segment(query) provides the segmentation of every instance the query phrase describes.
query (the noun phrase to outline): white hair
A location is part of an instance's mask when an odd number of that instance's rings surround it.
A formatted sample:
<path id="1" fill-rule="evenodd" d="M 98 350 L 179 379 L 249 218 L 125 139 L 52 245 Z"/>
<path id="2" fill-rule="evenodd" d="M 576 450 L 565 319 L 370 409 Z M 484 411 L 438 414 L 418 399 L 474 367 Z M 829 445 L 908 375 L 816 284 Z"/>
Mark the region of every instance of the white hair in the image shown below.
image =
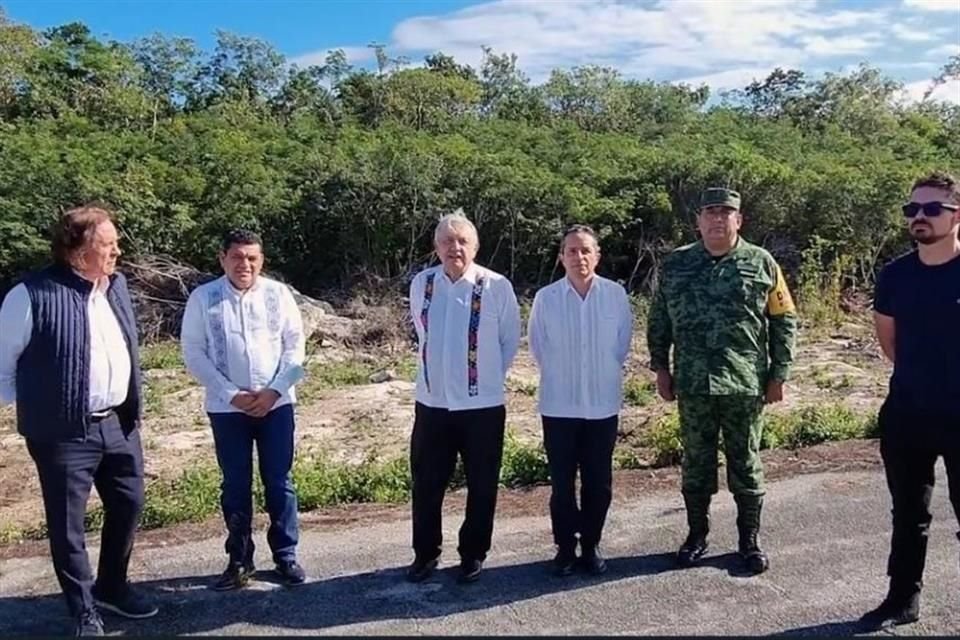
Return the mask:
<path id="1" fill-rule="evenodd" d="M 475 226 L 466 216 L 462 208 L 458 208 L 453 212 L 442 216 L 439 220 L 434 233 L 434 244 L 438 243 L 441 233 L 449 229 L 460 228 L 466 228 L 471 232 L 476 243 L 479 245 L 479 239 L 477 230 Z"/>

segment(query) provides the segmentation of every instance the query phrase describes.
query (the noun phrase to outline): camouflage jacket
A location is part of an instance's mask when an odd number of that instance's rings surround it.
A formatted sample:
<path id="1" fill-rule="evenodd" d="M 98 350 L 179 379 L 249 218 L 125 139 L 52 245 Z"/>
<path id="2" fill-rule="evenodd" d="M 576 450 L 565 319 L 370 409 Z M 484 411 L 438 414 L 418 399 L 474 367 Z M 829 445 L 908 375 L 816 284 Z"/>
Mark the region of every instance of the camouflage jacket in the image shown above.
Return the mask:
<path id="1" fill-rule="evenodd" d="M 674 250 L 665 260 L 648 319 L 647 340 L 651 356 L 650 369 L 670 369 L 670 346 L 674 348 L 674 385 L 676 393 L 686 395 L 763 395 L 768 380 L 786 380 L 792 362 L 797 328 L 795 307 L 779 266 L 769 252 L 740 238 L 729 254 L 714 259 L 700 241 Z"/>

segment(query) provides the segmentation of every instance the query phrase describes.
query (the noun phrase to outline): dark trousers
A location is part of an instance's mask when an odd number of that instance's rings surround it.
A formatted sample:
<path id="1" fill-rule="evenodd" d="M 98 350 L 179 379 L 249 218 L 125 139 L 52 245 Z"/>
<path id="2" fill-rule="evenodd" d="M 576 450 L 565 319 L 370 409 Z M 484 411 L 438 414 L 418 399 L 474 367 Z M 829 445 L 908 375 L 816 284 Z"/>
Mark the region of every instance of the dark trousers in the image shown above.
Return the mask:
<path id="1" fill-rule="evenodd" d="M 92 593 L 94 582 L 85 545 L 84 519 L 91 486 L 95 486 L 103 504 L 104 516 L 101 538 L 101 548 L 95 588 L 99 597 L 111 598 L 121 596 L 127 588 L 127 572 L 138 520 L 144 504 L 143 461 L 139 430 L 135 429 L 125 436 L 116 413 L 89 425 L 85 439 L 51 442 L 27 441 L 27 448 L 37 467 L 43 496 L 50 547 L 56 574 L 72 616 L 94 609 Z"/>
<path id="2" fill-rule="evenodd" d="M 586 549 L 594 548 L 599 542 L 612 497 L 612 457 L 618 429 L 618 416 L 595 420 L 550 417 L 542 416 L 545 447 L 550 471 L 552 491 L 550 502 L 550 513 L 555 544 L 563 550 L 574 551 L 577 542 L 576 536 L 579 532 L 581 546 Z M 578 469 L 580 474 L 580 507 L 576 504 L 576 481 Z"/>
<path id="3" fill-rule="evenodd" d="M 253 445 L 257 447 L 260 478 L 264 487 L 264 497 L 270 520 L 267 539 L 275 563 L 295 560 L 298 537 L 298 515 L 297 500 L 291 477 L 294 451 L 294 405 L 284 405 L 273 410 L 261 419 L 241 413 L 209 413 L 213 431 L 217 458 L 223 477 L 221 488 L 221 505 L 228 532 L 225 548 L 231 563 L 252 565 L 255 546 L 252 537 L 253 495 Z"/>
<path id="4" fill-rule="evenodd" d="M 503 406 L 472 410 L 450 411 L 416 403 L 410 458 L 413 483 L 412 507 L 413 513 L 413 547 L 417 558 L 432 559 L 440 556 L 442 541 L 442 506 L 444 495 L 454 471 L 458 454 L 462 457 L 467 484 L 467 498 L 465 519 L 459 531 L 458 552 L 463 560 L 484 560 L 491 544 L 502 456 L 506 413 Z"/>
<path id="5" fill-rule="evenodd" d="M 929 509 L 935 481 L 935 464 L 938 457 L 943 456 L 947 474 L 949 495 L 956 517 L 960 522 L 960 417 L 947 417 L 927 414 L 909 409 L 888 399 L 880 410 L 881 452 L 892 501 L 893 529 L 888 567 L 892 590 L 904 595 L 921 590 L 929 532 L 932 516 Z"/>

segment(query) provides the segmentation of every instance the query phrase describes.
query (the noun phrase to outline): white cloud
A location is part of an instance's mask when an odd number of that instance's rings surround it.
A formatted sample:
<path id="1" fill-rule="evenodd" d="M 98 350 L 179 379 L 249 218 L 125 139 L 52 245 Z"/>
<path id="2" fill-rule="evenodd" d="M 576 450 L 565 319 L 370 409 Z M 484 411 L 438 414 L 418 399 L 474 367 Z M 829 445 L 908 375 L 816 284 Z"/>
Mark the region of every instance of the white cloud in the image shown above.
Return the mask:
<path id="1" fill-rule="evenodd" d="M 876 47 L 888 25 L 889 6 L 863 11 L 843 10 L 816 0 L 660 0 L 640 2 L 621 0 L 493 0 L 445 14 L 415 17 L 398 22 L 387 45 L 391 55 L 408 55 L 412 60 L 439 49 L 466 64 L 479 65 L 482 45 L 491 46 L 496 52 L 517 53 L 521 67 L 536 81 L 543 80 L 552 68 L 591 64 L 615 64 L 626 76 L 673 78 L 685 75 L 709 75 L 719 70 L 782 65 L 797 66 L 810 58 L 864 53 Z"/>
<path id="2" fill-rule="evenodd" d="M 715 73 L 682 78 L 675 80 L 674 84 L 684 84 L 694 87 L 705 85 L 710 87 L 712 93 L 734 89 L 741 89 L 749 85 L 756 80 L 761 81 L 767 78 L 775 69 L 777 65 L 768 67 L 752 67 L 731 69 Z"/>
<path id="3" fill-rule="evenodd" d="M 960 43 L 953 44 L 948 44 L 928 50 L 925 55 L 929 58 L 936 58 L 945 60 L 955 55 L 960 55 Z"/>
<path id="4" fill-rule="evenodd" d="M 891 26 L 891 33 L 899 40 L 907 42 L 928 42 L 937 39 L 937 36 L 932 33 L 927 29 L 919 28 L 898 23 Z"/>
<path id="5" fill-rule="evenodd" d="M 935 91 L 930 95 L 929 100 L 937 100 L 960 105 L 960 79 L 953 79 L 937 87 Z M 904 89 L 905 99 L 913 101 L 918 101 L 922 100 L 925 93 L 931 85 L 931 80 L 923 80 L 906 84 Z"/>
<path id="6" fill-rule="evenodd" d="M 288 62 L 296 65 L 302 68 L 313 65 L 323 65 L 327 56 L 333 51 L 338 48 L 343 50 L 348 62 L 352 65 L 357 65 L 374 59 L 375 55 L 373 49 L 368 47 L 352 46 L 344 46 L 312 52 L 290 58 Z"/>
<path id="7" fill-rule="evenodd" d="M 552 69 L 595 64 L 616 67 L 623 76 L 709 86 L 714 93 L 745 86 L 754 80 L 762 80 L 776 67 L 802 69 L 812 76 L 825 69 L 855 68 L 862 59 L 910 81 L 921 75 L 933 75 L 945 59 L 960 52 L 960 20 L 955 26 L 942 11 L 960 10 L 960 0 L 873 0 L 862 10 L 847 9 L 833 0 L 489 0 L 459 10 L 405 19 L 396 24 L 385 44 L 391 59 L 402 55 L 418 66 L 427 53 L 441 51 L 477 68 L 482 60 L 482 47 L 488 46 L 498 53 L 517 53 L 520 67 L 535 83 L 544 81 Z M 353 65 L 371 65 L 375 54 L 362 40 L 342 47 Z M 938 88 L 933 98 L 960 103 L 960 87 L 955 82 Z M 291 59 L 301 66 L 324 63 L 328 48 Z M 908 83 L 906 93 L 910 100 L 919 100 L 929 83 L 920 81 Z"/>
<path id="8" fill-rule="evenodd" d="M 827 38 L 819 35 L 803 39 L 806 51 L 812 55 L 821 56 L 844 56 L 865 53 L 880 46 L 880 39 L 857 36 L 850 36 Z"/>
<path id="9" fill-rule="evenodd" d="M 917 9 L 927 11 L 953 11 L 960 12 L 960 0 L 904 0 L 904 6 L 911 9 Z"/>

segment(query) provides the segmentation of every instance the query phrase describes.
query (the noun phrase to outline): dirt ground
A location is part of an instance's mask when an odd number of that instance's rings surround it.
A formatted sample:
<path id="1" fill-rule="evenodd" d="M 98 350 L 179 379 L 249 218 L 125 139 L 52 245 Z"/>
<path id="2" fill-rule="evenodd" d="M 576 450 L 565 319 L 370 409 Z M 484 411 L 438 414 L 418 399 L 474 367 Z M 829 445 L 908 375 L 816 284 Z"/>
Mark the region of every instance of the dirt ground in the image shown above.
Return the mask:
<path id="1" fill-rule="evenodd" d="M 338 461 L 359 461 L 373 455 L 386 459 L 405 454 L 413 416 L 413 383 L 398 379 L 386 382 L 324 389 L 309 394 L 309 400 L 298 406 L 298 454 L 323 453 Z M 839 401 L 859 410 L 875 410 L 885 392 L 889 370 L 865 322 L 851 322 L 830 333 L 801 331 L 793 379 L 787 385 L 785 402 L 770 410 L 787 411 L 798 406 Z M 192 465 L 214 463 L 212 436 L 202 406 L 203 393 L 183 370 L 153 370 L 147 371 L 146 416 L 142 432 L 147 478 L 173 477 Z M 0 530 L 37 525 L 43 518 L 36 472 L 20 436 L 16 432 L 12 407 L 0 408 Z M 541 437 L 535 397 L 536 373 L 525 343 L 508 378 L 508 428 L 521 440 L 538 443 Z M 670 407 L 652 397 L 625 408 L 621 421 L 620 446 L 636 446 L 640 434 Z M 644 368 L 647 357 L 642 330 L 638 328 L 628 374 L 652 384 L 652 374 Z M 825 461 L 810 462 L 807 452 L 770 452 L 774 475 L 782 454 L 787 468 L 802 471 L 805 464 L 833 464 Z M 332 345 L 320 349 L 311 356 L 316 365 L 362 356 Z M 672 478 L 673 469 L 624 473 L 618 482 L 633 482 L 628 478 Z M 330 516 L 334 518 L 363 518 L 365 513 L 379 513 L 384 507 L 350 507 L 350 516 Z M 312 515 L 307 519 L 321 518 L 328 516 Z"/>

